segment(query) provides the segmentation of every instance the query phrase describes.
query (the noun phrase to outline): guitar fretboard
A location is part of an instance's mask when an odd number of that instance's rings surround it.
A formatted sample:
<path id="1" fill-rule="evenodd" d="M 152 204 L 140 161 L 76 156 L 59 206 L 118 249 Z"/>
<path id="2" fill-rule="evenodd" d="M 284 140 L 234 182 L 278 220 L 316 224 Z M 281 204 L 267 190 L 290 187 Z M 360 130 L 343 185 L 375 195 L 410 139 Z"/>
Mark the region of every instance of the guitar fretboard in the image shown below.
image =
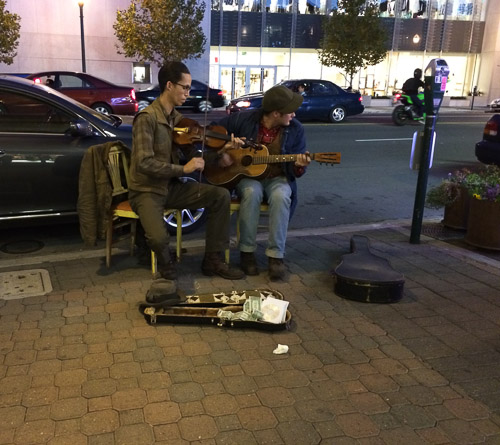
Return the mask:
<path id="1" fill-rule="evenodd" d="M 283 154 L 278 155 L 264 155 L 260 156 L 258 155 L 254 155 L 252 160 L 252 164 L 263 164 L 278 163 L 291 162 L 295 162 L 298 156 L 297 154 L 289 154 L 287 155 Z M 308 155 L 313 161 L 315 158 L 314 153 Z"/>
<path id="2" fill-rule="evenodd" d="M 273 155 L 261 156 L 255 155 L 252 160 L 252 164 L 265 164 L 274 163 L 293 162 L 297 159 L 297 155 Z"/>

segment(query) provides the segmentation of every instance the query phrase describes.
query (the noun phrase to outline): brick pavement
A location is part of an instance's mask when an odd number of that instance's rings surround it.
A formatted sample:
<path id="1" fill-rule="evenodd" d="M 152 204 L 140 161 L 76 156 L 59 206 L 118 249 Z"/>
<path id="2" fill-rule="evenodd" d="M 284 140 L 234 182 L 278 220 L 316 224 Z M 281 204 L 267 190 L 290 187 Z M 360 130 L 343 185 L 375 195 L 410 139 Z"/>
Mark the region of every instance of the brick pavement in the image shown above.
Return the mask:
<path id="1" fill-rule="evenodd" d="M 41 268 L 49 270 L 54 290 L 46 296 L 0 302 L 0 444 L 140 445 L 145 444 L 447 444 L 500 443 L 500 264 L 424 236 L 420 245 L 409 245 L 407 232 L 401 227 L 383 227 L 362 232 L 372 240 L 372 251 L 389 259 L 406 278 L 404 299 L 393 305 L 361 304 L 334 295 L 331 269 L 348 249 L 353 228 L 323 229 L 301 236 L 290 234 L 287 253 L 288 279 L 283 283 L 270 283 L 264 273 L 235 283 L 200 275 L 201 248 L 189 248 L 180 265 L 180 285 L 186 292 L 271 287 L 284 292 L 294 318 L 291 330 L 274 333 L 192 325 L 148 325 L 136 308 L 151 282 L 149 271 L 125 256 L 116 256 L 112 270 L 105 270 L 100 255 L 58 260 L 56 255 L 36 265 L 2 267 L 0 271 Z M 272 352 L 278 343 L 289 345 L 289 354 L 275 356 Z"/>

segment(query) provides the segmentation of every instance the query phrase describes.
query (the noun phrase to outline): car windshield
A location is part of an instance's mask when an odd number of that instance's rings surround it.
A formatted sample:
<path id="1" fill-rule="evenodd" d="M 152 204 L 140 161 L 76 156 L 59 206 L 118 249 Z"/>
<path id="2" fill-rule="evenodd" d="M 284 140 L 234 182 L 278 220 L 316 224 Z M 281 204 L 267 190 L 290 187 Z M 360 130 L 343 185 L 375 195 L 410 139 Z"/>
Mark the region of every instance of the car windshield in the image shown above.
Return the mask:
<path id="1" fill-rule="evenodd" d="M 296 81 L 286 80 L 278 83 L 278 85 L 282 85 L 286 87 L 291 89 L 295 82 Z"/>

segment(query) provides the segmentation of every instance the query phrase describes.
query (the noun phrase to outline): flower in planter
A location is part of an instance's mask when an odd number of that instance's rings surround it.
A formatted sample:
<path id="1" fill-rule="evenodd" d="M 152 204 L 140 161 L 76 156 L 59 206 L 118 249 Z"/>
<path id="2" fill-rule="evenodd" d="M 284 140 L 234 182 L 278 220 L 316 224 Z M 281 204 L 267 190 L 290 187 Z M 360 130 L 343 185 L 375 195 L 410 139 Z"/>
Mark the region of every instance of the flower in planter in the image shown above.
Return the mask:
<path id="1" fill-rule="evenodd" d="M 477 172 L 467 175 L 463 183 L 464 186 L 472 197 L 479 200 L 484 200 L 492 202 L 500 202 L 500 167 L 493 165 L 489 165 Z"/>
<path id="2" fill-rule="evenodd" d="M 455 171 L 453 174 L 449 173 L 447 178 L 445 179 L 439 184 L 428 191 L 426 199 L 426 206 L 432 208 L 439 208 L 449 206 L 459 199 L 464 182 L 471 173 L 471 170 L 465 169 Z"/>

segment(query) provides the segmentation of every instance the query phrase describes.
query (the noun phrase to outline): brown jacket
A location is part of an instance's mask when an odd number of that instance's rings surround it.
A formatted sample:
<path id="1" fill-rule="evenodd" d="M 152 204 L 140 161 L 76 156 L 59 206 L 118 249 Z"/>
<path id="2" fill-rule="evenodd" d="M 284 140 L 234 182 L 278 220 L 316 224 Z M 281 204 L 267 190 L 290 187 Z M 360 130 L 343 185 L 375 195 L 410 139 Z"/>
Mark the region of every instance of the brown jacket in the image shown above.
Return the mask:
<path id="1" fill-rule="evenodd" d="M 118 145 L 123 148 L 130 157 L 130 149 L 120 141 L 114 141 L 103 144 L 91 146 L 86 152 L 81 162 L 79 177 L 79 193 L 77 205 L 77 209 L 80 223 L 80 233 L 86 245 L 92 246 L 96 244 L 96 239 L 105 239 L 106 227 L 110 217 L 110 210 L 112 202 L 112 186 L 107 167 L 109 151 L 112 146 Z"/>
<path id="2" fill-rule="evenodd" d="M 166 115 L 159 99 L 156 99 L 151 105 L 136 115 L 134 119 L 133 132 L 133 146 L 130 170 L 130 180 L 129 189 L 134 191 L 151 192 L 166 196 L 170 180 L 175 177 L 183 176 L 183 166 L 179 164 L 178 156 L 173 146 L 173 129 L 183 117 L 175 108 L 170 115 Z"/>

